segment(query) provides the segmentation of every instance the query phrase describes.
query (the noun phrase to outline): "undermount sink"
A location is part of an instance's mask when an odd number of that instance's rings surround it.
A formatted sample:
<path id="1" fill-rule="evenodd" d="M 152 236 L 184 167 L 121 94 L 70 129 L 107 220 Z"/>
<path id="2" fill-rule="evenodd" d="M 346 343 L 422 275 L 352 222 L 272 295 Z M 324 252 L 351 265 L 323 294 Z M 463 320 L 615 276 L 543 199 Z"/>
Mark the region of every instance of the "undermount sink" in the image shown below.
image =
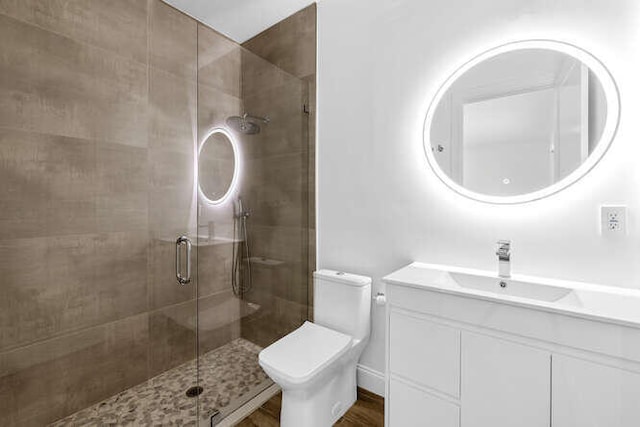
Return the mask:
<path id="1" fill-rule="evenodd" d="M 503 278 L 492 272 L 464 268 L 415 262 L 394 272 L 383 278 L 385 282 L 400 285 L 423 288 L 429 290 L 475 298 L 494 300 L 508 304 L 526 306 L 583 317 L 596 318 L 626 324 L 640 325 L 640 291 L 633 289 L 521 275 L 517 274 L 509 278 Z"/>
<path id="2" fill-rule="evenodd" d="M 557 301 L 571 293 L 572 289 L 565 287 L 555 286 L 517 280 L 509 278 L 501 278 L 454 272 L 450 272 L 449 275 L 454 282 L 460 287 L 485 292 L 490 292 L 498 294 L 549 302 Z"/>

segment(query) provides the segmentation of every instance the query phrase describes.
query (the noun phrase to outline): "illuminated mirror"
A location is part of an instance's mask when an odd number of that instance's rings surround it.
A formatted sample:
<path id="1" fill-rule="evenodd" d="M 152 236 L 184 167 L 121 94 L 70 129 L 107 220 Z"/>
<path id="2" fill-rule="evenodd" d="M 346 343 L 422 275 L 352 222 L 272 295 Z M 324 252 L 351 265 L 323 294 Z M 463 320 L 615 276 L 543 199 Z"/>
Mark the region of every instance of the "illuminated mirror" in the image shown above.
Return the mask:
<path id="1" fill-rule="evenodd" d="M 508 44 L 484 53 L 459 68 L 440 88 L 428 112 L 425 127 L 425 151 L 433 170 L 444 183 L 461 194 L 478 200 L 497 203 L 517 203 L 538 199 L 554 193 L 575 182 L 592 168 L 605 152 L 613 138 L 618 123 L 619 101 L 615 85 L 610 75 L 601 63 L 584 51 L 567 44 L 549 41 L 526 41 Z"/>
<path id="2" fill-rule="evenodd" d="M 213 204 L 218 204 L 224 202 L 232 191 L 237 179 L 239 164 L 237 148 L 230 134 L 223 129 L 219 128 L 211 131 L 201 144 L 198 159 L 198 181 L 200 193 L 207 201 Z"/>

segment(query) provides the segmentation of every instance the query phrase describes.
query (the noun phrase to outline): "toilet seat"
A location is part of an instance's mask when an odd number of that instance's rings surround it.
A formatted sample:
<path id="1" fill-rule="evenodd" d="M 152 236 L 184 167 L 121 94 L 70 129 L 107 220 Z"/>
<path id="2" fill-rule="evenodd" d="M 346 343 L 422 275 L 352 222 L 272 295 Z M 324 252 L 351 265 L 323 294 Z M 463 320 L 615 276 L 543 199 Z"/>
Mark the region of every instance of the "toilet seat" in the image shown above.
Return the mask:
<path id="1" fill-rule="evenodd" d="M 307 321 L 297 329 L 260 352 L 259 361 L 263 367 L 278 373 L 281 378 L 292 384 L 298 385 L 307 382 L 329 365 L 347 352 L 351 346 L 352 338 L 344 334 Z"/>

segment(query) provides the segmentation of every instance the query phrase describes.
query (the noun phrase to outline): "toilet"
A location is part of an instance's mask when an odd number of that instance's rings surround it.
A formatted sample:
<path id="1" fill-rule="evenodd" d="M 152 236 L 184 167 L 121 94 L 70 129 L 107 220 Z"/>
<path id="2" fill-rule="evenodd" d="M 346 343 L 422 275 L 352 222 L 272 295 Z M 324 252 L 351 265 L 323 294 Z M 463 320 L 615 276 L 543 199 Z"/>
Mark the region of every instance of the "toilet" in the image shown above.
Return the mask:
<path id="1" fill-rule="evenodd" d="M 306 322 L 297 329 L 261 351 L 259 355 L 259 364 L 273 381 L 281 387 L 283 393 L 280 423 L 282 427 L 328 427 L 335 423 L 351 406 L 356 400 L 356 365 L 369 338 L 371 301 L 371 278 L 363 276 L 330 270 L 314 271 L 314 312 L 315 322 Z"/>

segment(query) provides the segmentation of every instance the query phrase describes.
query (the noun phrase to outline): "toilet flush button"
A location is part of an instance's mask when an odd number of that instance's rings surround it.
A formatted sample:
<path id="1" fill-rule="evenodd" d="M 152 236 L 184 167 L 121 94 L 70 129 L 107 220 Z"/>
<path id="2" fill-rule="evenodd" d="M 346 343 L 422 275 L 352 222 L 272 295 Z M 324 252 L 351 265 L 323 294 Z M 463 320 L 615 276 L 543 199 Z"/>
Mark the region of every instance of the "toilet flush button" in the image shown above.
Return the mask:
<path id="1" fill-rule="evenodd" d="M 331 411 L 334 417 L 340 414 L 342 407 L 342 403 L 340 402 L 336 402 L 338 403 L 335 403 Z"/>

